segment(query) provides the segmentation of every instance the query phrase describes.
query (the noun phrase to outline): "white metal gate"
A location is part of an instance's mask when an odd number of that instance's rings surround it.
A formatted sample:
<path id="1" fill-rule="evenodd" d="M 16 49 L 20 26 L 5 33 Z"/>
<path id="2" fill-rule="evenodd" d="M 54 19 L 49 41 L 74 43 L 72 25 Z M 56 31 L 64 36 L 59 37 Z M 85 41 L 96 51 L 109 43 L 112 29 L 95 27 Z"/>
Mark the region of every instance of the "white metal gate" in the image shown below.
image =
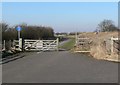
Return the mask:
<path id="1" fill-rule="evenodd" d="M 54 40 L 25 40 L 24 43 L 24 49 L 27 51 L 37 50 L 42 51 L 46 51 L 50 50 L 48 51 L 54 50 L 58 50 L 58 39 Z"/>

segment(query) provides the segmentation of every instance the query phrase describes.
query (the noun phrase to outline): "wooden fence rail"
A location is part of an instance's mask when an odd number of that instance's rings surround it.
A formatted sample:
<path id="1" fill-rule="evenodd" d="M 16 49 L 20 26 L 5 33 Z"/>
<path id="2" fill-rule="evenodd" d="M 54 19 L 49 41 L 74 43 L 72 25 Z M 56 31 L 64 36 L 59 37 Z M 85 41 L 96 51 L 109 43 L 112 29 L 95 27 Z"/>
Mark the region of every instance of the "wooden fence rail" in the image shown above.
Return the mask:
<path id="1" fill-rule="evenodd" d="M 111 37 L 111 38 L 106 40 L 106 48 L 108 52 L 113 53 L 118 52 L 116 53 L 120 52 L 120 40 L 117 38 L 115 38 Z"/>
<path id="2" fill-rule="evenodd" d="M 77 35 L 76 33 L 76 48 L 75 52 L 90 52 L 90 39 L 84 36 L 80 35 Z"/>

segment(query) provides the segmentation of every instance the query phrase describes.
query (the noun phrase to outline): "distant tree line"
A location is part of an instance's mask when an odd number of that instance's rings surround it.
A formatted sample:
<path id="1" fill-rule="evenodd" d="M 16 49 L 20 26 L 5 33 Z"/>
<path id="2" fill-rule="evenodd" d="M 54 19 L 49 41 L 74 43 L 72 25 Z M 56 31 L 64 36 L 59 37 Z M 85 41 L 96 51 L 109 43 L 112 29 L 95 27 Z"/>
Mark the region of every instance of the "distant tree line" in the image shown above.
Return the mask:
<path id="1" fill-rule="evenodd" d="M 54 35 L 54 31 L 51 27 L 39 26 L 34 25 L 20 24 L 19 27 L 20 25 L 22 29 L 21 32 L 21 37 L 24 39 L 51 39 L 55 38 Z M 16 27 L 11 27 L 6 23 L 0 23 L 0 27 L 2 27 L 2 40 L 14 40 L 18 38 L 18 36 L 16 28 L 18 25 L 14 26 Z M 116 31 L 120 31 L 120 29 L 113 24 L 115 23 L 111 20 L 106 20 L 106 19 L 104 20 L 98 24 L 98 28 L 94 31 L 104 32 L 108 31 L 106 32 Z M 56 33 L 56 35 L 58 35 L 62 34 L 67 35 L 67 33 Z M 71 32 L 71 33 L 68 34 L 70 35 L 75 35 L 75 32 Z"/>
<path id="2" fill-rule="evenodd" d="M 24 24 L 22 24 L 18 26 L 21 26 L 22 30 L 21 31 L 21 38 L 26 39 L 53 39 L 54 37 L 54 31 L 51 27 L 39 26 L 35 26 Z M 14 27 L 10 27 L 8 24 L 4 23 L 0 23 L 0 24 L 2 27 L 2 40 L 14 40 L 18 38 L 18 36 L 16 28 L 18 25 L 17 25 Z"/>
<path id="3" fill-rule="evenodd" d="M 66 32 L 58 32 L 54 34 L 58 35 L 68 35 L 68 33 Z"/>
<path id="4" fill-rule="evenodd" d="M 68 32 L 70 33 L 64 32 L 58 32 L 54 34 L 59 35 L 75 35 L 77 33 L 75 32 Z"/>

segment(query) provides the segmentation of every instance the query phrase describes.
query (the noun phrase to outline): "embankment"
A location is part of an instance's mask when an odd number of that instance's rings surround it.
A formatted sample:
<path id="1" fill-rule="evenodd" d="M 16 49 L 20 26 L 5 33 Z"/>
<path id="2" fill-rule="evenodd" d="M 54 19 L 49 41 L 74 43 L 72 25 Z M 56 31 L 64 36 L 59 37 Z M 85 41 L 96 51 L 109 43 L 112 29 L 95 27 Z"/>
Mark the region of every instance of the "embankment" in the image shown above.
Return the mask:
<path id="1" fill-rule="evenodd" d="M 116 52 L 114 53 L 108 53 L 106 49 L 105 42 L 106 40 L 112 37 L 118 37 L 118 32 L 101 32 L 97 34 L 92 32 L 90 33 L 91 32 L 87 33 L 83 33 L 83 35 L 84 35 L 92 40 L 91 51 L 90 53 L 94 58 L 99 59 L 107 60 L 111 61 L 120 62 L 119 59 L 119 57 L 117 53 Z"/>

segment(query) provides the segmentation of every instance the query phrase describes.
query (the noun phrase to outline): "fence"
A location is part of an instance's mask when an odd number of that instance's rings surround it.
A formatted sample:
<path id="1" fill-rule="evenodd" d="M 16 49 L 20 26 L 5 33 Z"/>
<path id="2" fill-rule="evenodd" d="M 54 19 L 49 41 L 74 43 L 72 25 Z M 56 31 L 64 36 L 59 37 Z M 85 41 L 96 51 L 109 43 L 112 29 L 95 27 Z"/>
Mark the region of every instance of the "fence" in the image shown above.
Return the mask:
<path id="1" fill-rule="evenodd" d="M 76 43 L 77 51 L 82 52 L 90 52 L 90 43 L 91 43 L 89 38 L 86 37 L 81 35 L 77 36 L 76 34 Z"/>
<path id="2" fill-rule="evenodd" d="M 20 40 L 14 40 L 13 43 L 15 50 L 23 51 L 22 50 L 23 45 L 22 47 L 23 44 L 22 43 L 22 38 L 18 39 Z"/>
<path id="3" fill-rule="evenodd" d="M 2 45 L 1 43 L 2 47 L 1 45 L 2 49 L 3 50 L 11 50 L 14 46 L 13 41 L 11 40 L 3 40 Z"/>
<path id="4" fill-rule="evenodd" d="M 120 51 L 120 40 L 117 38 L 110 37 L 112 38 L 108 39 L 104 42 L 106 42 L 105 46 L 106 44 L 106 49 L 109 54 L 114 53 L 119 53 Z"/>

